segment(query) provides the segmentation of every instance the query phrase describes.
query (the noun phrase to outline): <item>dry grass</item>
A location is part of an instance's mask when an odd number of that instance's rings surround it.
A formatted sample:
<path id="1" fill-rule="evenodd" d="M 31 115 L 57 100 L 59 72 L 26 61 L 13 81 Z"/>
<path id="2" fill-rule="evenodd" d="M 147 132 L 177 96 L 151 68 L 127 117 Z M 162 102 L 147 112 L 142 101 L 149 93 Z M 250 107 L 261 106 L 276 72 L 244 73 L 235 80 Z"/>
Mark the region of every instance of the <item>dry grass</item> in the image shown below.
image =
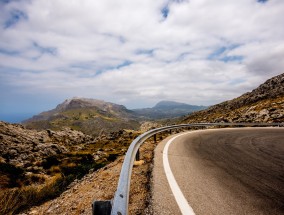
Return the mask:
<path id="1" fill-rule="evenodd" d="M 59 174 L 51 178 L 48 182 L 43 185 L 37 185 L 28 186 L 20 188 L 15 188 L 2 190 L 0 194 L 0 214 L 2 215 L 14 214 L 25 208 L 27 208 L 31 206 L 36 205 L 42 202 L 58 195 L 64 182 L 64 178 Z"/>

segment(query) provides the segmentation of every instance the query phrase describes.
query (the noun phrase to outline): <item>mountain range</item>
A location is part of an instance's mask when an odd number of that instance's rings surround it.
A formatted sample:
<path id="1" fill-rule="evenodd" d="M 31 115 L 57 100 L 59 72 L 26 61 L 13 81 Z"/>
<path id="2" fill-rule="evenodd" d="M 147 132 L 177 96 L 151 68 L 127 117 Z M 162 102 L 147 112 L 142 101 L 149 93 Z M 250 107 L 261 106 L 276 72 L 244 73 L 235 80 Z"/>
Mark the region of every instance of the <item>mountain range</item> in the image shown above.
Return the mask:
<path id="1" fill-rule="evenodd" d="M 190 105 L 188 104 L 171 101 L 162 101 L 158 103 L 153 107 L 151 108 L 135 109 L 133 110 L 137 116 L 138 116 L 145 119 L 164 119 L 178 117 L 197 111 L 202 110 L 208 108 L 205 106 Z"/>
<path id="2" fill-rule="evenodd" d="M 91 135 L 98 135 L 103 132 L 105 133 L 109 133 L 123 129 L 138 129 L 140 126 L 140 122 L 144 120 L 149 120 L 167 118 L 171 118 L 185 115 L 194 111 L 200 110 L 206 108 L 203 106 L 196 106 L 170 101 L 162 101 L 152 108 L 148 108 L 131 110 L 127 109 L 125 106 L 103 101 L 102 100 L 82 98 L 75 97 L 66 100 L 55 108 L 49 111 L 43 112 L 23 122 L 23 123 L 27 128 L 41 130 L 46 129 L 59 130 L 65 127 L 69 127 L 75 130 L 78 130 Z"/>

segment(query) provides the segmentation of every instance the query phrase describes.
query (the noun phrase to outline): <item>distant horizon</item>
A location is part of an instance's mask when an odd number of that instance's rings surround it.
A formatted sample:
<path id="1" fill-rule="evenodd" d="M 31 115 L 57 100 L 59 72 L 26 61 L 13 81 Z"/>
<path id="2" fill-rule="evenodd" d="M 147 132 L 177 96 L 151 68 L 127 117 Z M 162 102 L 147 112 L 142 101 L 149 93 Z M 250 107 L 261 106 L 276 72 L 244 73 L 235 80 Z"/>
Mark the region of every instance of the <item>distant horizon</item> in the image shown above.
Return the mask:
<path id="1" fill-rule="evenodd" d="M 0 117 L 0 121 L 2 121 L 10 123 L 20 123 L 25 120 L 30 118 L 35 115 L 37 114 L 29 113 L 14 113 L 16 114 L 2 115 L 1 113 Z"/>
<path id="2" fill-rule="evenodd" d="M 30 118 L 43 112 L 48 111 L 54 109 L 58 105 L 65 101 L 65 100 L 75 98 L 84 98 L 86 97 L 73 96 L 75 97 L 67 98 L 60 103 L 56 104 L 53 108 L 39 111 L 39 112 L 22 113 L 14 113 L 4 114 L 0 113 L 0 121 L 4 121 L 10 123 L 20 123 Z M 138 109 L 147 108 L 151 108 L 153 107 L 160 102 L 164 101 L 171 102 L 183 103 L 184 104 L 200 106 L 211 106 L 209 105 L 203 105 L 193 104 L 182 102 L 175 101 L 171 100 L 162 100 L 155 103 L 155 104 L 151 106 L 134 108 L 130 108 L 124 105 L 127 109 L 131 110 Z M 85 98 L 88 99 L 97 99 L 95 98 Z M 99 99 L 107 102 L 111 102 L 101 99 Z M 120 105 L 122 104 L 114 103 Z M 112 101 L 111 103 L 113 103 Z"/>

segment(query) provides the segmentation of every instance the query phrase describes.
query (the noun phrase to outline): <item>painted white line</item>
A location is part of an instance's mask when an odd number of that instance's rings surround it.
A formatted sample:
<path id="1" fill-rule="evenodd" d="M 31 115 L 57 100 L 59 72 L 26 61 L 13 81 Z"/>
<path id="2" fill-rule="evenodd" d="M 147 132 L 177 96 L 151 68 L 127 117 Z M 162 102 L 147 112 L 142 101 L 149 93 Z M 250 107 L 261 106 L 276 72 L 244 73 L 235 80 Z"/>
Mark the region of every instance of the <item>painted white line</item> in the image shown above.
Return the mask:
<path id="1" fill-rule="evenodd" d="M 171 170 L 168 159 L 168 149 L 171 143 L 177 138 L 188 133 L 188 132 L 176 136 L 170 139 L 166 144 L 163 151 L 163 164 L 166 176 L 171 189 L 174 196 L 182 214 L 185 215 L 195 215 L 195 214 L 192 208 L 188 203 L 182 192 L 179 187 Z"/>

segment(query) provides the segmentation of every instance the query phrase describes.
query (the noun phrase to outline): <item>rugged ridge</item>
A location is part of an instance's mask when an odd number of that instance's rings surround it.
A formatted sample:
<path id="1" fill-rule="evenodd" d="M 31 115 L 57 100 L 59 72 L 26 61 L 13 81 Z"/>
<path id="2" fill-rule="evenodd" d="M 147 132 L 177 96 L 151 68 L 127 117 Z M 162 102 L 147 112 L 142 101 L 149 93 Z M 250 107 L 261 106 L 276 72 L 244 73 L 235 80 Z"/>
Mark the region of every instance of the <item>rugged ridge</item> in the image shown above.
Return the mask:
<path id="1" fill-rule="evenodd" d="M 86 135 L 81 132 L 72 130 L 69 128 L 64 128 L 63 130 L 55 132 L 50 130 L 47 130 L 38 132 L 34 130 L 30 130 L 21 125 L 7 123 L 0 121 L 0 163 L 1 167 L 0 188 L 5 187 L 21 186 L 23 184 L 29 184 L 29 178 L 42 178 L 41 181 L 48 176 L 46 169 L 43 168 L 47 158 L 60 156 L 75 150 L 79 150 L 82 145 L 92 140 L 92 137 Z M 15 174 L 17 171 L 22 173 L 17 175 Z M 21 179 L 21 181 L 13 181 Z"/>
<path id="2" fill-rule="evenodd" d="M 182 123 L 195 122 L 284 122 L 284 73 L 268 80 L 255 89 L 251 92 L 246 93 L 239 97 L 232 100 L 228 101 L 212 106 L 208 109 L 191 114 L 187 116 L 181 121 Z"/>
<path id="3" fill-rule="evenodd" d="M 136 129 L 139 127 L 139 123 L 136 119 L 133 112 L 129 110 L 124 106 L 100 100 L 83 98 L 79 98 L 75 97 L 75 98 L 65 100 L 64 102 L 60 104 L 54 109 L 49 111 L 43 112 L 23 122 L 28 128 L 40 130 L 45 129 L 49 129 L 58 130 L 63 127 L 67 126 L 73 129 L 81 131 L 87 134 L 97 136 L 102 132 L 109 133 L 117 131 L 123 129 Z"/>

